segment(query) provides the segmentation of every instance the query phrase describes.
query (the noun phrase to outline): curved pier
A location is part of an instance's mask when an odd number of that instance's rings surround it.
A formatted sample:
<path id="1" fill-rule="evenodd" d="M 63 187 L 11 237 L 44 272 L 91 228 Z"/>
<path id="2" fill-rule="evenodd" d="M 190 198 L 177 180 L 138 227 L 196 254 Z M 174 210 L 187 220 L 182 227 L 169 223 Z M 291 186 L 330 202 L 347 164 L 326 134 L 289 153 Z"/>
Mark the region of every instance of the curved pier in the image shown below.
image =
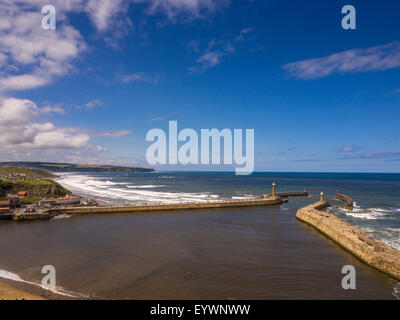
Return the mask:
<path id="1" fill-rule="evenodd" d="M 373 238 L 369 235 L 358 228 L 342 220 L 336 216 L 321 210 L 330 206 L 329 202 L 324 201 L 322 196 L 321 201 L 310 205 L 297 211 L 296 218 L 314 227 L 365 263 L 386 274 L 400 281 L 400 251 L 393 248 L 379 240 Z"/>
<path id="2" fill-rule="evenodd" d="M 343 194 L 337 193 L 334 197 L 334 199 L 344 202 L 346 205 L 346 209 L 351 210 L 353 209 L 353 199 L 348 196 Z"/>

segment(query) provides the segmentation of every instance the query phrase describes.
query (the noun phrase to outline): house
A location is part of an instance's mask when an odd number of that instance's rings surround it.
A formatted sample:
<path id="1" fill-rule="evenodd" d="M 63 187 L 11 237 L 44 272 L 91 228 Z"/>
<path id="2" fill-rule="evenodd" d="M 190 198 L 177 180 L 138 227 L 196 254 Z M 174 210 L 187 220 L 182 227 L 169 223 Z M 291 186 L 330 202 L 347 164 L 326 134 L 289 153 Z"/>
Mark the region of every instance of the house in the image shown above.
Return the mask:
<path id="1" fill-rule="evenodd" d="M 0 215 L 3 214 L 9 214 L 10 212 L 10 208 L 8 207 L 0 207 Z"/>
<path id="2" fill-rule="evenodd" d="M 26 197 L 28 195 L 27 191 L 19 191 L 17 195 L 20 197 Z"/>
<path id="3" fill-rule="evenodd" d="M 57 198 L 56 203 L 58 205 L 77 205 L 81 203 L 81 197 L 77 196 L 66 196 L 68 197 L 63 197 Z"/>
<path id="4" fill-rule="evenodd" d="M 10 213 L 10 201 L 6 200 L 7 201 L 0 201 L 0 214 L 6 214 Z"/>
<path id="5" fill-rule="evenodd" d="M 44 200 L 40 200 L 40 205 L 43 206 L 55 206 L 56 204 L 56 200 L 50 200 L 42 199 Z"/>
<path id="6" fill-rule="evenodd" d="M 3 200 L 5 201 L 0 201 L 0 208 L 7 207 L 11 206 L 10 205 L 10 201 L 8 200 Z"/>

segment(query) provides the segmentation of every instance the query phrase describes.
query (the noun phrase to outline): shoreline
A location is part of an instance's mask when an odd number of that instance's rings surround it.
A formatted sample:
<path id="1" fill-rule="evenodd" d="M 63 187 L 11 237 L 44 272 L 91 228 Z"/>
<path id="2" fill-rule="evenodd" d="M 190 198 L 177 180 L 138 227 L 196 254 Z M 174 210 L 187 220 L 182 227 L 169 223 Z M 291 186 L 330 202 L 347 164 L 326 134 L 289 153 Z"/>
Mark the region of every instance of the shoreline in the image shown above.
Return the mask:
<path id="1" fill-rule="evenodd" d="M 73 299 L 63 295 L 57 294 L 49 290 L 44 289 L 36 285 L 15 280 L 0 278 L 0 300 L 60 300 Z"/>
<path id="2" fill-rule="evenodd" d="M 54 290 L 45 288 L 39 283 L 28 281 L 20 278 L 19 275 L 5 270 L 0 270 L 4 275 L 0 276 L 0 300 L 78 300 L 86 300 L 90 298 L 77 292 L 70 292 L 60 287 L 56 287 Z"/>

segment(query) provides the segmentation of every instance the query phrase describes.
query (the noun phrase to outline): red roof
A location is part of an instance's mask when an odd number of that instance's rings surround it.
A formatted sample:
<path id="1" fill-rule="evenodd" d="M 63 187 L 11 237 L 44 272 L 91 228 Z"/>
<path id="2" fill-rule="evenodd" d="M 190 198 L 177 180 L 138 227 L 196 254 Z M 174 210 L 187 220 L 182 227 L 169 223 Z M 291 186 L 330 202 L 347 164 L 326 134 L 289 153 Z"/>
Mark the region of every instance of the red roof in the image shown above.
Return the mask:
<path id="1" fill-rule="evenodd" d="M 18 196 L 26 196 L 27 195 L 27 191 L 19 191 L 18 194 Z"/>

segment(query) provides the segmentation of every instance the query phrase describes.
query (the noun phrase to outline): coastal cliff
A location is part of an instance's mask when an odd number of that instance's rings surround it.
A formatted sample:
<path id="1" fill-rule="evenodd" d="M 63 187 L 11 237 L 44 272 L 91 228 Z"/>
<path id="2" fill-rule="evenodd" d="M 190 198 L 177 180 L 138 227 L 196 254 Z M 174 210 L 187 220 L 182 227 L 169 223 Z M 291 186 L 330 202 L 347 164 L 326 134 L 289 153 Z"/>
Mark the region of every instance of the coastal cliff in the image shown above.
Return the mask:
<path id="1" fill-rule="evenodd" d="M 58 183 L 50 179 L 54 175 L 47 171 L 34 169 L 14 168 L 7 167 L 9 168 L 0 168 L 0 197 L 5 197 L 9 194 L 16 194 L 20 191 L 26 191 L 29 197 L 45 197 L 49 196 L 52 197 L 65 196 L 71 192 Z"/>
<path id="2" fill-rule="evenodd" d="M 52 180 L 39 180 L 37 181 L 28 181 L 6 182 L 0 182 L 0 197 L 4 197 L 8 194 L 16 194 L 20 191 L 26 191 L 29 197 L 42 197 L 53 196 L 55 197 L 64 196 L 71 193 L 70 191 L 63 187 L 58 183 Z"/>

